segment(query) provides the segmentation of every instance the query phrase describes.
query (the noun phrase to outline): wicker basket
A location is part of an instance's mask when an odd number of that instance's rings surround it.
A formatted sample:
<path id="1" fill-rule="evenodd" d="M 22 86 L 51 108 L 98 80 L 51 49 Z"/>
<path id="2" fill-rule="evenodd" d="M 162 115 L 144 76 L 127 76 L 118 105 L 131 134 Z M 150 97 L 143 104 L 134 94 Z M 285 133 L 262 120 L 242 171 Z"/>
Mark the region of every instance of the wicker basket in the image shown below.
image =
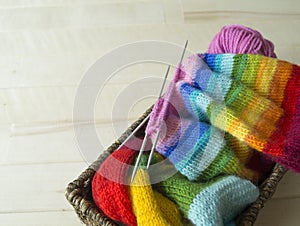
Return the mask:
<path id="1" fill-rule="evenodd" d="M 150 107 L 138 120 L 132 124 L 120 138 L 114 143 L 91 165 L 74 181 L 67 186 L 65 195 L 67 199 L 74 208 L 78 216 L 83 223 L 87 225 L 98 226 L 102 225 L 105 226 L 117 226 L 117 224 L 101 212 L 99 210 L 93 201 L 91 186 L 91 182 L 95 173 L 94 169 L 98 169 L 101 164 L 126 138 L 142 121 L 151 111 Z M 260 194 L 257 200 L 253 203 L 237 217 L 236 221 L 237 225 L 242 225 L 244 226 L 253 225 L 260 211 L 264 206 L 265 202 L 272 197 L 276 189 L 277 185 L 287 170 L 283 167 L 279 165 L 275 165 L 270 175 L 260 186 Z"/>

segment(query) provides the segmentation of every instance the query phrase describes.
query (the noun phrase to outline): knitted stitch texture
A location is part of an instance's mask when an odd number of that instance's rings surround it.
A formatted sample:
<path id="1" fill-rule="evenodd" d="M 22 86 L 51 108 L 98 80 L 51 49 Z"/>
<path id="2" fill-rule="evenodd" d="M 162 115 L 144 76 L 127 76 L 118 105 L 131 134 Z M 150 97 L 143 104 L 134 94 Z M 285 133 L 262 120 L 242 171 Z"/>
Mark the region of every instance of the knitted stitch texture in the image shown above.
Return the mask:
<path id="1" fill-rule="evenodd" d="M 255 127 L 245 128 L 241 125 L 236 127 L 237 133 L 228 128 L 225 129 L 254 148 L 273 157 L 275 161 L 289 168 L 299 172 L 300 170 L 300 104 L 300 67 L 285 61 L 279 60 L 258 55 L 226 54 L 217 55 L 213 54 L 200 55 L 214 73 L 221 74 L 233 81 L 237 81 L 245 85 L 262 97 L 272 102 L 282 109 L 281 114 L 271 103 L 258 107 L 258 105 L 262 105 L 262 101 L 258 101 L 252 96 L 242 96 L 241 92 L 237 92 L 233 93 L 235 83 L 233 82 L 225 99 L 235 105 L 240 102 L 240 99 L 244 98 L 245 105 L 244 109 L 236 112 L 236 114 L 249 114 L 253 116 L 252 120 Z M 252 114 L 254 108 L 260 108 L 261 115 L 255 117 Z M 229 120 L 227 124 L 233 124 L 233 120 Z M 269 121 L 269 126 L 265 124 L 264 120 Z"/>
<path id="2" fill-rule="evenodd" d="M 129 196 L 129 192 L 127 186 L 123 184 L 127 178 L 129 166 L 120 164 L 123 163 L 132 164 L 136 155 L 136 151 L 126 148 L 122 148 L 119 150 L 115 151 L 103 162 L 98 170 L 95 174 L 93 178 L 92 185 L 92 191 L 93 199 L 96 205 L 110 218 L 116 221 L 121 222 L 126 225 L 135 226 L 137 225 L 136 217 L 133 213 Z M 115 178 L 121 180 L 118 183 L 106 178 Z"/>
<path id="3" fill-rule="evenodd" d="M 192 114 L 185 105 L 184 98 L 180 90 L 180 86 L 186 84 L 183 80 L 187 81 L 191 78 L 186 75 L 184 71 L 177 70 L 177 72 L 169 87 L 163 99 L 161 98 L 155 105 L 151 114 L 150 120 L 146 129 L 149 135 L 154 139 L 156 132 L 159 128 L 162 132 L 156 147 L 157 151 L 166 157 L 175 165 L 176 169 L 191 180 L 207 180 L 219 174 L 235 174 L 253 180 L 257 178 L 257 174 L 254 171 L 247 169 L 237 157 L 231 148 L 223 138 L 225 133 L 210 125 L 208 119 L 204 113 L 199 112 L 200 115 Z M 159 126 L 162 122 L 162 127 Z"/>
<path id="4" fill-rule="evenodd" d="M 248 160 L 251 153 L 246 146 L 239 148 L 233 148 L 234 139 L 239 139 L 250 147 L 269 155 L 276 161 L 289 168 L 300 171 L 300 143 L 300 125 L 299 112 L 300 104 L 299 91 L 300 86 L 299 67 L 287 62 L 258 55 L 242 54 L 205 54 L 201 55 L 193 55 L 186 60 L 176 72 L 165 96 L 156 103 L 152 112 L 150 120 L 146 129 L 153 140 L 158 129 L 164 132 L 158 142 L 157 150 L 172 161 L 177 169 L 190 179 L 205 178 L 210 178 L 223 172 L 229 173 L 223 168 L 210 167 L 215 171 L 214 175 L 205 175 L 206 170 L 215 162 L 222 163 L 230 168 L 231 174 L 244 174 L 245 170 L 237 156 L 244 156 Z M 231 168 L 228 159 L 235 163 L 235 167 Z M 225 148 L 224 155 L 220 155 Z"/>
<path id="5" fill-rule="evenodd" d="M 274 50 L 274 45 L 271 41 L 267 39 L 258 31 L 248 27 L 242 25 L 236 24 L 225 26 L 218 32 L 210 43 L 208 49 L 207 53 L 214 54 L 226 53 L 247 54 L 259 54 L 264 56 L 277 58 L 276 54 Z M 260 152 L 255 151 L 249 147 L 244 142 L 237 139 L 231 138 L 232 142 L 234 145 L 233 149 L 236 153 L 239 159 L 240 159 L 248 166 L 252 169 L 260 172 L 260 180 L 264 180 L 271 170 L 274 166 L 274 162 L 269 158 L 265 155 Z M 244 146 L 244 150 L 237 152 L 237 150 L 241 150 Z"/>
<path id="6" fill-rule="evenodd" d="M 249 181 L 233 176 L 217 177 L 207 183 L 197 183 L 189 181 L 183 176 L 178 173 L 166 180 L 155 185 L 155 189 L 156 189 L 176 203 L 185 216 L 195 225 L 215 226 L 216 225 L 229 225 L 236 216 L 249 204 L 255 201 L 259 194 L 258 188 Z"/>
<path id="7" fill-rule="evenodd" d="M 130 196 L 132 203 L 132 207 L 135 214 L 137 218 L 138 225 L 141 226 L 158 226 L 156 225 L 165 226 L 171 225 L 173 226 L 177 226 L 181 225 L 181 217 L 178 209 L 176 205 L 172 202 L 160 194 L 153 191 L 151 186 L 149 184 L 149 178 L 146 172 L 142 169 L 138 169 L 137 173 L 133 182 L 130 186 Z"/>

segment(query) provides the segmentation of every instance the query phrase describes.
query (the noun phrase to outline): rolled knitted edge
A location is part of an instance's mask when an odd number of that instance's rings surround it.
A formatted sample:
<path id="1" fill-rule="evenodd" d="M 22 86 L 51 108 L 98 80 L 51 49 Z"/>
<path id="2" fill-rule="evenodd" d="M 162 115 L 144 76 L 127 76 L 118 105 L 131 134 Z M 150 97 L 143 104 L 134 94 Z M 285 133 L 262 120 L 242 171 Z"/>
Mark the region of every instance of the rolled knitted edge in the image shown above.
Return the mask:
<path id="1" fill-rule="evenodd" d="M 181 226 L 181 216 L 179 211 L 175 204 L 169 200 L 158 193 L 153 191 L 151 186 L 149 184 L 150 180 L 148 175 L 145 170 L 139 168 L 132 184 L 129 188 L 130 192 L 130 198 L 132 205 L 133 211 L 137 219 L 138 226 L 158 226 L 156 225 L 165 226 L 173 225 L 176 226 Z"/>
<path id="2" fill-rule="evenodd" d="M 258 198 L 259 194 L 259 189 L 253 184 L 249 181 L 233 176 L 228 176 L 215 183 L 201 191 L 194 199 L 190 207 L 188 214 L 188 218 L 196 225 L 201 225 L 212 226 L 225 224 L 225 225 L 234 220 L 236 216 L 246 208 L 249 204 L 254 202 Z"/>
<path id="3" fill-rule="evenodd" d="M 129 192 L 127 186 L 123 184 L 115 182 L 106 178 L 105 175 L 112 174 L 114 178 L 119 178 L 120 181 L 125 180 L 128 172 L 128 167 L 124 166 L 119 162 L 124 163 L 131 164 L 134 160 L 136 152 L 130 149 L 124 147 L 119 150 L 113 152 L 100 166 L 98 170 L 95 174 L 92 181 L 92 193 L 93 199 L 98 208 L 109 217 L 115 221 L 125 223 L 123 224 L 133 226 L 137 225 L 136 218 L 132 211 L 131 204 L 129 197 Z"/>

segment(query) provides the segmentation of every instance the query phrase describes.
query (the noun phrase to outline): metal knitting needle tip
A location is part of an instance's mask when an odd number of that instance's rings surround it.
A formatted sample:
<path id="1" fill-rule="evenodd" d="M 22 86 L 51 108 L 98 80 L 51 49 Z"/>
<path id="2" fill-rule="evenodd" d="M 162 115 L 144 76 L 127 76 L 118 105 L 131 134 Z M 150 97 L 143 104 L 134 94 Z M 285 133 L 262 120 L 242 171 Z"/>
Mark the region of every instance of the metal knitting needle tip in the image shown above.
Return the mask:
<path id="1" fill-rule="evenodd" d="M 133 131 L 132 132 L 122 143 L 117 149 L 118 150 L 130 139 L 131 139 L 136 132 L 143 126 L 150 117 L 151 114 L 149 114 Z M 159 95 L 159 96 L 158 100 L 159 99 L 161 98 L 168 75 L 170 69 L 170 65 L 169 65 L 165 74 L 165 75 L 162 85 Z"/>
<path id="2" fill-rule="evenodd" d="M 163 96 L 162 95 L 166 81 L 170 70 L 170 66 L 169 64 L 165 74 L 163 82 L 159 95 L 158 99 L 159 99 Z"/>
<path id="3" fill-rule="evenodd" d="M 183 51 L 181 57 L 180 61 L 179 62 L 179 66 L 180 66 L 183 60 L 186 50 L 188 44 L 188 40 L 186 40 Z"/>
<path id="4" fill-rule="evenodd" d="M 134 134 L 143 126 L 150 117 L 150 114 L 145 118 L 144 119 L 132 132 L 122 143 L 117 149 L 118 150 L 130 139 L 131 139 Z"/>
<path id="5" fill-rule="evenodd" d="M 137 157 L 136 163 L 134 167 L 134 168 L 131 179 L 131 183 L 132 183 L 137 172 L 137 171 L 139 164 L 140 161 L 146 145 L 148 135 L 147 134 L 146 132 L 145 134 L 141 148 L 139 152 L 138 159 Z"/>
<path id="6" fill-rule="evenodd" d="M 152 146 L 150 154 L 148 160 L 147 165 L 147 169 L 148 169 L 151 163 L 152 158 L 154 153 L 155 148 L 160 134 L 160 131 L 158 131 L 156 135 L 155 140 Z"/>

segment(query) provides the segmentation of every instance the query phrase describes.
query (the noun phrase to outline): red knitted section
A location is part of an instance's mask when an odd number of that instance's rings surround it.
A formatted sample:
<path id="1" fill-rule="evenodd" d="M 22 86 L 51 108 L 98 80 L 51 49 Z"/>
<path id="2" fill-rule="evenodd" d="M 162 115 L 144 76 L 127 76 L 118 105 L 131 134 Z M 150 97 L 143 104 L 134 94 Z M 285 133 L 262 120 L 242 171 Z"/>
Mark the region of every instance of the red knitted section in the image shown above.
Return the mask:
<path id="1" fill-rule="evenodd" d="M 293 80 L 290 81 L 286 95 L 290 99 L 288 103 L 285 103 L 287 107 L 289 106 L 291 113 L 292 117 L 288 122 L 289 130 L 286 136 L 285 145 L 285 156 L 277 161 L 280 163 L 286 165 L 290 168 L 298 172 L 300 172 L 299 168 L 300 162 L 299 152 L 300 148 L 300 143 L 299 145 L 300 137 L 300 75 L 299 77 L 300 71 L 300 67 L 294 65 L 292 75 Z"/>
<path id="2" fill-rule="evenodd" d="M 129 193 L 126 185 L 122 184 L 126 180 L 129 167 L 133 162 L 136 154 L 136 152 L 130 149 L 126 148 L 121 148 L 121 149 L 112 153 L 103 163 L 95 174 L 92 183 L 92 192 L 93 198 L 97 206 L 110 218 L 116 221 L 121 222 L 126 225 L 135 226 L 137 225 L 136 217 L 133 213 L 129 197 Z M 120 164 L 122 163 L 127 163 L 128 165 Z M 113 181 L 109 179 L 113 177 Z"/>
<path id="3" fill-rule="evenodd" d="M 272 153 L 278 163 L 280 163 L 300 173 L 299 163 L 300 165 L 300 158 L 298 152 L 299 148 L 300 130 L 300 111 L 299 113 L 300 105 L 300 75 L 300 67 L 293 64 L 293 69 L 289 80 L 286 86 L 285 93 L 285 97 L 282 104 L 282 108 L 285 109 L 285 113 L 278 123 L 277 128 L 272 135 L 269 142 L 265 147 L 263 151 L 265 153 Z"/>

